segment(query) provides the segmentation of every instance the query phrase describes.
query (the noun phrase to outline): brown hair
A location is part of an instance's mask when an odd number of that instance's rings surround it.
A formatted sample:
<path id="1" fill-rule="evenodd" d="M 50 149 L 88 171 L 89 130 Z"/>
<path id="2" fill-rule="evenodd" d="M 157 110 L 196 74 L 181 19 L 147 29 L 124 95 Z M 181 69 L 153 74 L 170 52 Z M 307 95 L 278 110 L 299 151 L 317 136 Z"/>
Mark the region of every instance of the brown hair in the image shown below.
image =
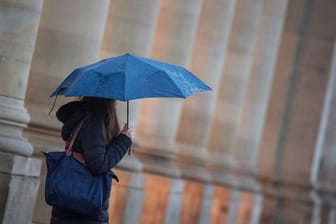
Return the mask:
<path id="1" fill-rule="evenodd" d="M 102 121 L 103 125 L 103 132 L 105 140 L 107 144 L 115 137 L 119 134 L 120 128 L 116 113 L 116 101 L 113 99 L 109 99 L 93 97 L 82 97 L 81 100 L 84 104 L 85 109 L 90 112 L 98 119 Z"/>

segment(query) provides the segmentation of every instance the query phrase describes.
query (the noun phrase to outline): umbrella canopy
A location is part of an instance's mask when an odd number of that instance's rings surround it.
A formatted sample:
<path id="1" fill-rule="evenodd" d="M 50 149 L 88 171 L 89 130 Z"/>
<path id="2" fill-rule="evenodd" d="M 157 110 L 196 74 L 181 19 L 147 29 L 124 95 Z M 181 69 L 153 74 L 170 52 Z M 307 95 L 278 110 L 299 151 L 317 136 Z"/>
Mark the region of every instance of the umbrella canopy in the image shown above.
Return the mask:
<path id="1" fill-rule="evenodd" d="M 51 96 L 61 95 L 68 96 L 85 96 L 109 98 L 125 101 L 142 98 L 159 97 L 170 97 L 185 98 L 193 94 L 212 89 L 189 71 L 183 67 L 156 60 L 128 54 L 119 56 L 110 58 L 82 67 L 76 69 L 55 89 Z"/>

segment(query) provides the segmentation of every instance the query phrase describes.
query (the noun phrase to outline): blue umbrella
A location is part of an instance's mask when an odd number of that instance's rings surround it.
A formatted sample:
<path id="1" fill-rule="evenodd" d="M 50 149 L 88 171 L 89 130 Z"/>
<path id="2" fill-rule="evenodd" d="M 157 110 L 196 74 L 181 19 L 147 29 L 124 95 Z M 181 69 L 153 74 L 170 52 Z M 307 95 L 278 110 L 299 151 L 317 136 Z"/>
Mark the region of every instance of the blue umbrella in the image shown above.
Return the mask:
<path id="1" fill-rule="evenodd" d="M 86 66 L 75 69 L 66 78 L 53 92 L 51 96 L 63 95 L 67 97 L 74 96 L 83 96 L 109 98 L 123 101 L 127 101 L 127 125 L 128 123 L 129 106 L 128 101 L 141 98 L 160 97 L 170 97 L 185 98 L 196 93 L 212 89 L 189 71 L 183 67 L 156 60 L 151 59 L 130 54 L 125 54 L 119 56 L 108 58 Z"/>

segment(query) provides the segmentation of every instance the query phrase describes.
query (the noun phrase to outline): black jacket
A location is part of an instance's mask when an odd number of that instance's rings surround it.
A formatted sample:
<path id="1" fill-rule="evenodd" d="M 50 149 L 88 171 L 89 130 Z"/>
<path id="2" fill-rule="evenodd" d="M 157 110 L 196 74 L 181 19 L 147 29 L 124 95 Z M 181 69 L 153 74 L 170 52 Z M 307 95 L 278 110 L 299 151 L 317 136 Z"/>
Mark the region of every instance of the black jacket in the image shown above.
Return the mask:
<path id="1" fill-rule="evenodd" d="M 106 172 L 115 166 L 123 157 L 132 143 L 130 138 L 124 134 L 120 134 L 116 137 L 107 145 L 105 144 L 101 121 L 91 115 L 91 114 L 88 110 L 87 112 L 81 101 L 75 101 L 64 105 L 55 113 L 59 121 L 63 123 L 61 134 L 64 141 L 68 140 L 73 130 L 76 126 L 84 117 L 88 116 L 88 119 L 86 120 L 81 128 L 73 146 L 73 150 L 80 153 L 83 153 L 87 167 L 94 175 L 99 175 Z M 85 216 L 77 214 L 57 208 L 53 208 L 52 213 L 52 217 L 67 220 L 83 220 L 83 224 L 85 223 L 84 220 L 89 221 L 108 222 L 108 214 L 107 210 L 96 216 Z"/>

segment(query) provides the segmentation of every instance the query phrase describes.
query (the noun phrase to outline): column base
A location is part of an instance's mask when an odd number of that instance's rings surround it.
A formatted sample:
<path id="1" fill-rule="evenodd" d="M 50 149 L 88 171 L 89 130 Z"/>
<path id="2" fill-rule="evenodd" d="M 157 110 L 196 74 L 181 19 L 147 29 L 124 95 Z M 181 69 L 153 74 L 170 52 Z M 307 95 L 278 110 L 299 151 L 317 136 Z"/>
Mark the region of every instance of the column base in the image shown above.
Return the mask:
<path id="1" fill-rule="evenodd" d="M 3 96 L 0 96 L 0 151 L 17 154 L 24 156 L 29 156 L 33 153 L 33 148 L 31 144 L 22 136 L 22 131 L 26 126 L 30 119 L 29 115 L 24 107 L 24 102 L 21 100 Z"/>
<path id="2" fill-rule="evenodd" d="M 211 174 L 213 179 L 213 182 L 219 185 L 230 186 L 228 187 L 234 188 L 238 188 L 238 180 L 236 176 L 233 172 L 233 168 L 235 163 L 232 157 L 221 154 L 222 155 L 212 155 L 208 162 L 207 167 Z"/>
<path id="3" fill-rule="evenodd" d="M 307 181 L 294 179 L 284 178 L 280 178 L 265 176 L 256 176 L 257 180 L 262 186 L 262 192 L 264 196 L 264 204 L 261 219 L 261 223 L 312 223 L 312 220 L 314 220 L 314 205 L 316 201 L 312 196 L 313 189 L 311 184 Z"/>
<path id="4" fill-rule="evenodd" d="M 179 168 L 181 172 L 181 176 L 186 179 L 188 179 L 204 183 L 211 183 L 212 179 L 212 176 L 210 172 L 204 167 L 190 163 L 183 162 L 179 161 L 176 161 L 176 163 Z"/>
<path id="5" fill-rule="evenodd" d="M 151 173 L 165 176 L 174 178 L 178 178 L 181 176 L 181 172 L 174 162 L 169 158 L 163 155 L 147 153 L 145 148 L 141 148 L 140 146 L 134 146 L 134 151 L 133 151 L 136 155 L 137 158 L 142 162 L 143 166 L 143 171 Z"/>
<path id="6" fill-rule="evenodd" d="M 126 154 L 125 156 L 120 162 L 117 166 L 117 168 L 124 170 L 135 172 L 140 172 L 143 168 L 143 164 L 135 157 L 133 152 L 131 152 L 131 155 Z"/>
<path id="7" fill-rule="evenodd" d="M 0 223 L 31 223 L 33 216 L 40 180 L 39 177 L 40 175 L 41 161 L 37 159 L 24 157 L 2 152 L 0 152 L 0 195 L 2 195 L 2 199 L 0 201 Z"/>
<path id="8" fill-rule="evenodd" d="M 179 144 L 180 153 L 177 156 L 175 160 L 176 164 L 177 164 L 181 171 L 182 177 L 193 180 L 205 183 L 209 183 L 213 180 L 212 179 L 211 173 L 207 170 L 206 165 L 208 157 L 207 153 L 205 148 L 202 148 L 184 144 Z"/>
<path id="9" fill-rule="evenodd" d="M 238 183 L 238 179 L 233 175 L 224 171 L 216 170 L 210 170 L 211 174 L 212 174 L 213 182 L 219 185 L 227 186 L 231 188 L 238 188 L 239 184 Z"/>

